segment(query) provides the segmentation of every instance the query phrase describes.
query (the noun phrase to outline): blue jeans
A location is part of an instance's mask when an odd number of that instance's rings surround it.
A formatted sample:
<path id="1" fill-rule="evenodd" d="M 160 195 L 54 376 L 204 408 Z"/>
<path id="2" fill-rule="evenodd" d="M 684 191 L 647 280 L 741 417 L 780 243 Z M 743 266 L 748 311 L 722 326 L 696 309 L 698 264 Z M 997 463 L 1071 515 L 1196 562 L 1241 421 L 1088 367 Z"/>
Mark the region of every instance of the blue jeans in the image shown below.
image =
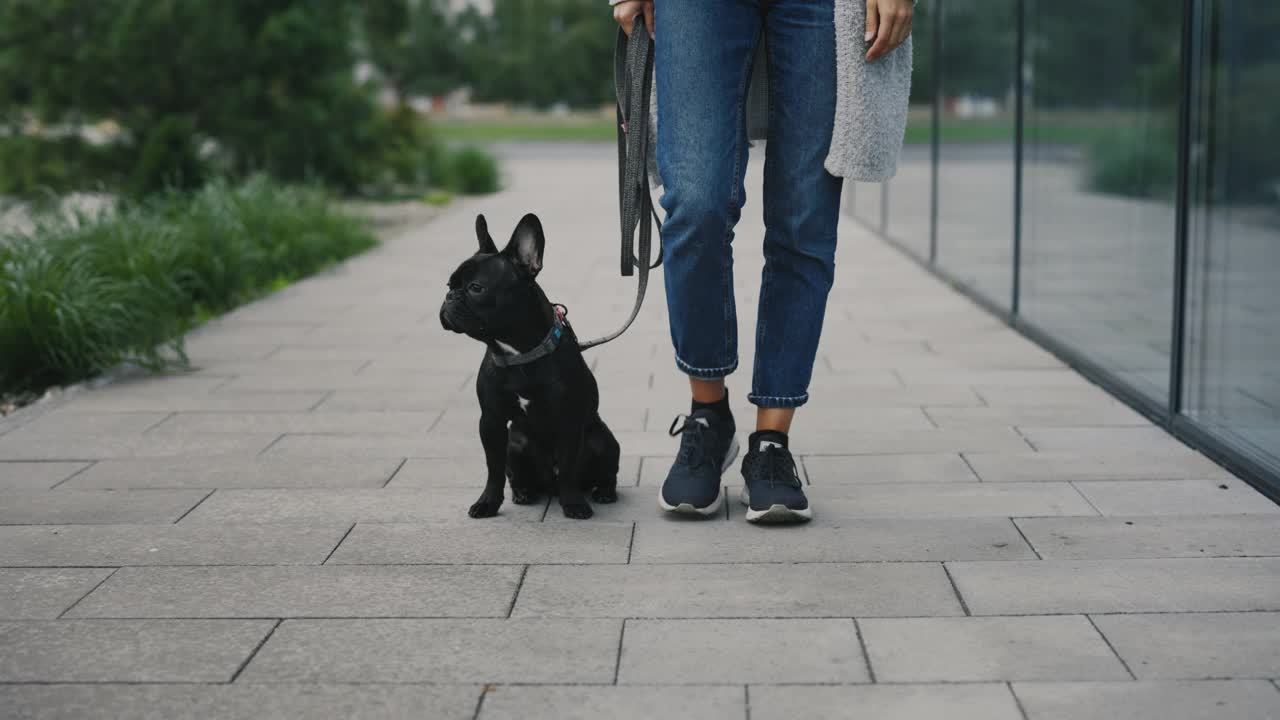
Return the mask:
<path id="1" fill-rule="evenodd" d="M 744 108 L 753 57 L 762 34 L 767 40 L 770 95 L 763 198 L 766 229 L 750 402 L 761 407 L 798 407 L 806 402 L 829 291 L 832 285 L 841 182 L 823 168 L 831 138 L 836 97 L 833 0 L 657 0 L 655 6 L 657 111 L 657 163 L 665 187 L 660 203 L 667 213 L 661 230 L 670 328 L 678 368 L 693 378 L 721 379 L 737 368 L 737 321 L 733 285 L 732 239 L 745 199 L 744 179 L 748 148 Z"/>

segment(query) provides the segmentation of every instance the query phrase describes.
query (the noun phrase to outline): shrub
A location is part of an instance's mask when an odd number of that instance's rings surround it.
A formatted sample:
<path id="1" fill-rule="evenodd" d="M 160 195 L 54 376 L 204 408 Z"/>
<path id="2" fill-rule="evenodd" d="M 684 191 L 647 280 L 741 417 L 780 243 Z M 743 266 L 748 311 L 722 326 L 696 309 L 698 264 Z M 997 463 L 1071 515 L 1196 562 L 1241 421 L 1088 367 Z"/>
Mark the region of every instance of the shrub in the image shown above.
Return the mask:
<path id="1" fill-rule="evenodd" d="M 30 231 L 0 239 L 0 395 L 32 392 L 47 386 L 77 381 L 126 361 L 157 368 L 184 361 L 180 335 L 198 321 L 371 247 L 375 240 L 352 218 L 331 208 L 324 194 L 312 188 L 283 187 L 257 176 L 238 186 L 215 181 L 191 196 L 174 192 L 91 216 L 45 218 Z"/>
<path id="2" fill-rule="evenodd" d="M 1177 168 L 1177 156 L 1176 145 L 1166 132 L 1158 130 L 1154 132 L 1116 132 L 1094 142 L 1089 151 L 1086 182 L 1088 188 L 1098 192 L 1145 198 L 1152 197 L 1171 198 L 1176 180 Z"/>
<path id="3" fill-rule="evenodd" d="M 496 192 L 499 188 L 498 167 L 493 157 L 480 149 L 472 147 L 464 147 L 452 152 L 448 159 L 448 169 L 449 183 L 446 187 L 462 194 L 482 194 Z"/>

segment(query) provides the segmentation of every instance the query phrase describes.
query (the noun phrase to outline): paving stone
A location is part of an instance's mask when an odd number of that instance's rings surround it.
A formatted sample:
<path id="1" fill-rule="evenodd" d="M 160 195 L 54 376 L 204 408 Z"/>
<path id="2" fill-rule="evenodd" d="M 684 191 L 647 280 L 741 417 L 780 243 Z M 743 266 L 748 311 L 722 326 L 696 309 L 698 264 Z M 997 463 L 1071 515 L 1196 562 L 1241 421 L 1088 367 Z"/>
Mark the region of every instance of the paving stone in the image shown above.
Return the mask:
<path id="1" fill-rule="evenodd" d="M 841 456 L 806 456 L 801 459 L 809 483 L 820 486 L 853 483 L 975 482 L 977 478 L 960 455 L 952 453 L 931 454 L 865 455 Z"/>
<path id="2" fill-rule="evenodd" d="M 0 527 L 0 565 L 47 567 L 61 566 L 84 567 L 108 567 L 126 565 L 266 565 L 321 564 L 351 527 L 349 523 L 326 522 L 306 525 L 221 524 L 217 525 L 169 524 L 132 525 L 53 525 Z"/>
<path id="3" fill-rule="evenodd" d="M 1150 426 L 1150 422 L 1128 407 L 1117 404 L 1095 404 L 1087 405 L 988 407 L 925 407 L 925 413 L 939 427 L 970 427 L 1043 426 L 1047 427 Z"/>
<path id="4" fill-rule="evenodd" d="M 793 452 L 803 455 L 840 455 L 974 452 L 978 451 L 1021 452 L 1029 448 L 1020 435 L 1008 428 L 957 428 L 949 429 L 868 431 L 856 433 L 825 431 L 814 431 L 798 437 L 792 446 Z"/>
<path id="5" fill-rule="evenodd" d="M 174 522 L 203 499 L 209 493 L 201 490 L 69 490 L 58 489 L 49 491 L 30 491 L 22 490 L 0 491 L 0 525 L 29 524 L 64 524 L 163 523 Z"/>
<path id="6" fill-rule="evenodd" d="M 419 436 L 427 432 L 436 422 L 441 414 L 432 411 L 420 412 L 356 412 L 340 414 L 324 413 L 177 413 L 152 429 L 151 434 L 256 433 L 338 433 L 355 432 L 363 434 L 402 435 Z"/>
<path id="7" fill-rule="evenodd" d="M 742 687 L 687 687 L 669 686 L 658 689 L 651 687 L 591 686 L 496 686 L 487 690 L 477 720 L 596 720 L 607 717 L 616 720 L 651 720 L 656 717 L 671 720 L 703 720 L 707 718 L 745 718 L 745 700 Z"/>
<path id="8" fill-rule="evenodd" d="M 906 684 L 902 685 L 790 686 L 765 685 L 749 687 L 751 720 L 921 720 L 927 718 L 946 718 L 950 720 L 1021 720 L 1022 716 L 1014 698 L 1004 684 Z"/>
<path id="9" fill-rule="evenodd" d="M 805 411 L 796 415 L 793 431 L 798 435 L 816 430 L 841 430 L 851 432 L 898 429 L 909 430 L 930 430 L 936 427 L 920 408 L 885 407 L 881 408 L 863 406 L 829 405 L 814 403 L 812 407 L 806 406 Z M 750 414 L 735 413 L 736 417 L 751 418 Z M 820 388 L 810 388 L 816 394 L 824 391 Z"/>
<path id="10" fill-rule="evenodd" d="M 973 615 L 1011 615 L 1018 614 L 1280 610 L 1280 559 L 1271 558 L 1076 560 L 948 563 L 948 567 L 958 589 Z"/>
<path id="11" fill-rule="evenodd" d="M 965 457 L 983 482 L 1041 481 L 1090 481 L 1158 479 L 1203 479 L 1232 478 L 1230 474 L 1198 453 L 1188 449 L 1166 452 L 1131 451 L 1112 449 L 1092 449 L 1087 452 L 1029 452 L 1012 454 L 998 453 L 965 453 Z"/>
<path id="12" fill-rule="evenodd" d="M 86 435 L 36 432 L 21 428 L 0 436 L 0 460 L 77 460 L 146 457 L 187 457 L 227 455 L 254 456 L 278 438 L 277 434 L 212 434 L 187 436 L 183 435 L 122 435 L 106 434 Z"/>
<path id="13" fill-rule="evenodd" d="M 179 620 L 58 620 L 50 621 L 0 622 L 0 646 L 6 649 L 0 656 L 0 682 L 228 682 L 274 625 L 274 621 Z"/>
<path id="14" fill-rule="evenodd" d="M 477 435 L 446 435 L 398 436 L 342 434 L 288 434 L 281 437 L 264 452 L 263 457 L 302 458 L 394 458 L 417 457 L 483 457 L 483 449 Z"/>
<path id="15" fill-rule="evenodd" d="M 1280 516 L 1272 515 L 1132 516 L 1084 518 L 1021 518 L 1015 521 L 1037 552 L 1045 559 L 1092 559 L 1269 556 L 1280 556 Z"/>
<path id="16" fill-rule="evenodd" d="M 909 387 L 913 385 L 944 385 L 948 384 L 968 386 L 1015 386 L 1041 388 L 1066 388 L 1091 387 L 1079 374 L 1069 369 L 988 369 L 942 370 L 916 370 L 907 368 L 898 372 L 904 383 Z"/>
<path id="17" fill-rule="evenodd" d="M 1060 515 L 1097 515 L 1096 511 L 1067 483 L 867 483 L 857 484 L 812 486 L 805 491 L 812 502 L 815 517 L 828 521 L 875 517 L 994 517 Z"/>
<path id="18" fill-rule="evenodd" d="M 370 373 L 353 374 L 300 370 L 294 374 L 266 376 L 240 376 L 218 388 L 218 393 L 228 394 L 293 391 L 366 390 L 395 390 L 400 388 L 422 392 L 450 392 L 460 389 L 469 378 L 466 372 L 441 373 L 405 372 L 374 374 Z"/>
<path id="19" fill-rule="evenodd" d="M 171 412 L 307 412 L 327 397 L 323 391 L 308 392 L 258 392 L 250 394 L 186 394 L 176 393 L 168 395 L 116 393 L 108 394 L 91 394 L 76 398 L 70 408 L 77 411 L 143 412 L 148 411 Z"/>
<path id="20" fill-rule="evenodd" d="M 463 400 L 475 401 L 474 388 L 469 388 L 465 394 L 461 389 L 450 392 L 430 392 L 422 390 L 338 390 L 316 397 L 319 404 L 314 411 L 318 413 L 338 412 L 342 413 L 370 411 L 411 412 L 441 411 L 451 403 Z"/>
<path id="21" fill-rule="evenodd" d="M 714 563 L 909 561 L 1029 559 L 1036 557 L 1010 521 L 1004 518 L 918 519 L 870 519 L 831 521 L 824 518 L 800 527 L 777 528 L 752 526 L 745 523 L 688 522 L 637 524 L 631 557 L 631 563 Z"/>
<path id="22" fill-rule="evenodd" d="M 243 682 L 321 682 L 540 683 L 612 683 L 615 671 L 621 627 L 621 620 L 558 620 L 546 619 L 482 620 L 400 619 L 340 620 L 285 620 L 244 670 Z"/>
<path id="23" fill-rule="evenodd" d="M 887 563 L 843 564 L 826 563 L 793 565 L 759 564 L 715 565 L 530 566 L 513 612 L 514 616 L 579 617 L 725 618 L 746 617 L 839 617 L 961 615 L 962 611 L 941 566 L 929 563 Z"/>
<path id="24" fill-rule="evenodd" d="M 1156 679 L 1269 678 L 1280 677 L 1280 613 L 1180 613 L 1152 615 L 1099 615 L 1094 618 L 1095 623 L 1139 680 Z"/>
<path id="25" fill-rule="evenodd" d="M 179 457 L 130 460 L 102 460 L 69 480 L 57 489 L 120 488 L 204 488 L 208 489 L 279 488 L 379 488 L 385 485 L 402 463 L 400 459 L 288 458 L 252 458 L 240 457 L 194 458 Z"/>
<path id="26" fill-rule="evenodd" d="M 56 410 L 46 413 L 23 425 L 24 430 L 37 433 L 48 432 L 69 435 L 132 435 L 141 434 L 169 417 L 168 412 L 82 412 L 72 409 L 67 411 Z"/>
<path id="27" fill-rule="evenodd" d="M 456 457 L 424 458 L 412 457 L 406 460 L 388 484 L 387 488 L 416 488 L 461 487 L 473 488 L 478 492 L 483 486 L 487 471 L 485 460 L 481 454 Z M 619 460 L 618 485 L 625 488 L 636 484 L 641 458 L 626 455 Z"/>
<path id="28" fill-rule="evenodd" d="M 612 523 L 595 519 L 588 521 L 574 520 L 559 524 L 504 521 L 500 519 L 469 519 L 463 515 L 462 519 L 444 520 L 428 524 L 358 523 L 330 560 L 331 564 L 491 564 L 626 563 L 632 534 L 631 523 Z M 551 513 L 559 513 L 558 507 L 551 507 Z"/>
<path id="29" fill-rule="evenodd" d="M 1037 450 L 1047 452 L 1069 452 L 1086 453 L 1111 448 L 1152 453 L 1167 451 L 1184 451 L 1186 446 L 1161 429 L 1154 427 L 1029 427 L 1025 426 L 1018 429 Z"/>
<path id="30" fill-rule="evenodd" d="M 0 685 L 0 706 L 5 707 L 11 720 L 85 720 L 129 717 L 133 720 L 254 720 L 262 717 L 277 720 L 345 720 L 358 717 L 364 720 L 394 720 L 411 717 L 451 720 L 472 720 L 481 688 L 464 686 L 384 685 L 156 685 L 98 684 L 90 685 Z"/>
<path id="31" fill-rule="evenodd" d="M 1065 405 L 1116 405 L 1120 402 L 1097 386 L 1076 387 L 1020 386 L 997 383 L 991 384 L 980 384 L 972 388 L 973 392 L 983 400 L 983 404 L 995 407 L 1038 407 L 1048 405 L 1060 406 Z"/>
<path id="32" fill-rule="evenodd" d="M 1086 617 L 1075 615 L 1048 617 L 885 618 L 860 620 L 859 624 L 873 671 L 878 682 L 934 682 L 1036 680 L 1126 680 L 1130 676 Z"/>
<path id="33" fill-rule="evenodd" d="M 86 594 L 110 574 L 112 570 L 83 568 L 71 569 L 32 569 L 0 568 L 0 620 L 41 619 L 54 619 Z"/>
<path id="34" fill-rule="evenodd" d="M 84 470 L 90 464 L 82 462 L 0 462 L 0 490 L 45 490 Z"/>
<path id="35" fill-rule="evenodd" d="M 123 568 L 79 604 L 69 616 L 87 618 L 134 617 L 178 618 L 353 617 L 505 617 L 511 605 L 522 569 L 517 566 L 467 567 L 424 566 L 416 567 L 346 566 L 347 567 L 231 567 Z"/>
<path id="36" fill-rule="evenodd" d="M 1119 720 L 1280 720 L 1280 693 L 1264 681 L 1240 680 L 1234 681 L 1030 683 L 1014 683 L 1013 689 L 1027 713 L 1028 720 L 1077 720 L 1081 718 L 1112 718 Z"/>
<path id="37" fill-rule="evenodd" d="M 853 622 L 847 619 L 744 619 L 700 620 L 628 620 L 624 632 L 617 679 L 620 684 L 639 683 L 666 684 L 824 683 L 869 682 L 869 676 Z"/>
<path id="38" fill-rule="evenodd" d="M 217 491 L 182 521 L 191 524 L 228 523 L 298 523 L 333 522 L 406 523 L 440 520 L 467 520 L 467 510 L 478 497 L 482 487 L 470 488 L 439 488 L 427 493 L 416 489 L 333 489 L 233 490 Z M 539 520 L 544 512 L 544 505 L 517 505 L 508 499 L 499 510 L 499 516 L 516 520 Z"/>
<path id="39" fill-rule="evenodd" d="M 1145 481 L 1101 481 L 1075 482 L 1076 487 L 1103 515 L 1131 515 L 1270 514 L 1280 513 L 1280 506 L 1243 482 L 1232 480 Z"/>

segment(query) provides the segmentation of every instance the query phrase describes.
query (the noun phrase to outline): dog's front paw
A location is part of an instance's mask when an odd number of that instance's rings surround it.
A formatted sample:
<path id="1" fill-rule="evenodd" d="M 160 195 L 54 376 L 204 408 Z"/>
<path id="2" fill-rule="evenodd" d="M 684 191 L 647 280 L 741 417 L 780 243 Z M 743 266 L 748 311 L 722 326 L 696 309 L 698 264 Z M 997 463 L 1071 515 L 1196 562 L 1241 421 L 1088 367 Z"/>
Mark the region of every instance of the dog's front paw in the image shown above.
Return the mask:
<path id="1" fill-rule="evenodd" d="M 587 519 L 593 516 L 593 511 L 591 507 L 588 503 L 570 503 L 562 505 L 562 510 L 565 517 L 572 519 Z"/>
<path id="2" fill-rule="evenodd" d="M 468 513 L 471 518 L 479 518 L 492 517 L 496 516 L 501 505 L 501 501 L 491 501 L 482 499 L 473 504 L 469 509 Z"/>
<path id="3" fill-rule="evenodd" d="M 592 491 L 591 496 L 593 501 L 605 504 L 610 504 L 616 502 L 618 498 L 616 488 L 610 487 L 611 488 L 597 487 Z"/>
<path id="4" fill-rule="evenodd" d="M 515 504 L 524 505 L 535 504 L 539 499 L 537 494 L 528 490 L 520 490 L 512 489 L 512 500 Z"/>

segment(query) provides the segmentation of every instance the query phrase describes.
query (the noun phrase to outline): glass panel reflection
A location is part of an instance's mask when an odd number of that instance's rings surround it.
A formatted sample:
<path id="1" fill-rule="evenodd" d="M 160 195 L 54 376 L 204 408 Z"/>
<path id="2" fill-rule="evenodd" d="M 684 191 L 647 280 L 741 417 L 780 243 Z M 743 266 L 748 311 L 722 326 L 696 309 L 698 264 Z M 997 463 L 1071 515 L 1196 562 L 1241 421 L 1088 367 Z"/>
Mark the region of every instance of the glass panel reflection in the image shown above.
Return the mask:
<path id="1" fill-rule="evenodd" d="M 1006 309 L 1011 304 L 1014 224 L 1015 135 L 1017 40 L 1017 0 L 949 0 L 943 6 L 942 53 L 940 62 L 942 107 L 940 130 L 937 261 L 949 274 Z"/>
<path id="2" fill-rule="evenodd" d="M 913 54 L 913 77 L 905 141 L 896 176 L 887 183 L 887 234 L 922 258 L 928 258 L 930 242 L 932 164 L 931 160 L 933 71 L 934 65 L 932 53 L 935 0 L 920 0 L 916 6 L 912 32 Z"/>
<path id="3" fill-rule="evenodd" d="M 1025 132 L 1022 313 L 1035 324 L 1159 402 L 1167 401 L 1175 232 L 1176 143 L 1182 4 L 1163 0 L 1080 0 L 1069 3 L 1033 0 L 1028 5 L 1028 51 L 1031 62 Z"/>
<path id="4" fill-rule="evenodd" d="M 1196 108 L 1191 202 L 1186 407 L 1186 413 L 1226 438 L 1244 443 L 1280 469 L 1280 241 L 1280 111 L 1275 92 L 1280 85 L 1280 48 L 1275 39 L 1280 30 L 1280 7 L 1272 0 L 1218 0 L 1207 5 Z"/>

